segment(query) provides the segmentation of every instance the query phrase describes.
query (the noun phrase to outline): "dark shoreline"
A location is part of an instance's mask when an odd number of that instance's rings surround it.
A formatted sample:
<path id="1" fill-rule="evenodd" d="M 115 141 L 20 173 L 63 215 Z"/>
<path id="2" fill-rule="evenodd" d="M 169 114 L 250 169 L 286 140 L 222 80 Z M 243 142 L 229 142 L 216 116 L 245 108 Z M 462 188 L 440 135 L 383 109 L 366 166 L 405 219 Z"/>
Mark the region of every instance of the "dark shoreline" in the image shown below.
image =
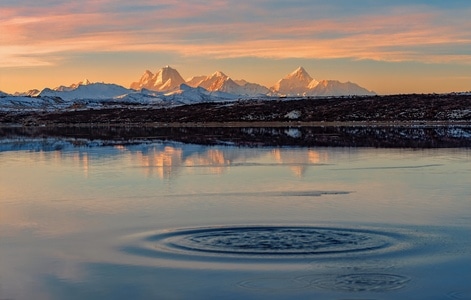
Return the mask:
<path id="1" fill-rule="evenodd" d="M 471 95 L 461 94 L 429 94 L 425 95 L 412 94 L 404 95 L 352 97 L 312 98 L 268 100 L 254 99 L 220 103 L 221 102 L 203 103 L 170 107 L 138 106 L 130 104 L 120 104 L 120 106 L 105 106 L 98 109 L 72 109 L 57 111 L 29 111 L 25 110 L 9 111 L 0 111 L 0 126 L 95 126 L 99 125 L 110 126 L 143 126 L 162 127 L 166 126 L 183 127 L 203 126 L 208 127 L 241 127 L 288 126 L 327 126 L 350 125 L 413 125 L 420 124 L 424 125 L 443 124 L 471 124 Z"/>
<path id="2" fill-rule="evenodd" d="M 190 144 L 211 145 L 225 145 L 247 147 L 363 147 L 390 148 L 412 148 L 416 149 L 435 148 L 471 148 L 471 125 L 444 125 L 384 126 L 378 125 L 356 126 L 313 126 L 257 127 L 253 126 L 245 127 L 170 127 L 122 126 L 99 126 L 5 127 L 0 127 L 0 142 L 11 143 L 20 145 L 29 143 L 33 140 L 39 143 L 49 144 L 49 140 L 58 140 L 65 141 L 78 146 L 86 146 L 98 141 L 99 145 L 126 145 L 159 142 L 178 142 Z"/>
<path id="3" fill-rule="evenodd" d="M 0 111 L 0 140 L 31 138 L 45 139 L 50 138 L 75 140 L 82 139 L 90 141 L 99 140 L 109 144 L 127 144 L 158 141 L 172 141 L 208 145 L 267 146 L 334 147 L 439 148 L 471 148 L 471 95 L 459 94 L 440 95 L 436 94 L 424 95 L 411 94 L 386 96 L 313 98 L 268 100 L 256 99 L 222 103 L 202 103 L 169 107 L 145 107 L 133 105 L 106 107 L 94 109 L 51 111 Z"/>

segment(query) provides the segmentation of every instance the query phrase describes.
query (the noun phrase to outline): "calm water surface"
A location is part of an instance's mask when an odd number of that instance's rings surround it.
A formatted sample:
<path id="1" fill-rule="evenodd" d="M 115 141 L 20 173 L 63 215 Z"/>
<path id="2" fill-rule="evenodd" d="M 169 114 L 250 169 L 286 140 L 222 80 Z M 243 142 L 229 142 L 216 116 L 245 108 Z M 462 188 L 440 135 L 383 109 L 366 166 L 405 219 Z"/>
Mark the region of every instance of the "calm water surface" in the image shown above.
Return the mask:
<path id="1" fill-rule="evenodd" d="M 356 148 L 249 148 L 225 146 L 205 146 L 166 142 L 100 147 L 77 147 L 58 143 L 55 148 L 33 141 L 26 147 L 4 147 L 0 157 L 0 299 L 262 299 L 471 299 L 471 263 L 471 151 L 467 149 L 433 149 L 423 150 Z"/>

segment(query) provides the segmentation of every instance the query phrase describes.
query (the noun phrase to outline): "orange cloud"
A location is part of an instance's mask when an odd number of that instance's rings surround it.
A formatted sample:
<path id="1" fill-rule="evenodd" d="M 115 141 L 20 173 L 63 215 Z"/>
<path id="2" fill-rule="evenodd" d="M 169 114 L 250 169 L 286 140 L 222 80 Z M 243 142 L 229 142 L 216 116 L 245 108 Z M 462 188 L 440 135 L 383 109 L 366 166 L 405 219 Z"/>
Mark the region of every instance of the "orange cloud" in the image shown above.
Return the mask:
<path id="1" fill-rule="evenodd" d="M 245 57 L 284 58 L 342 58 L 390 61 L 453 62 L 471 63 L 471 53 L 455 49 L 469 49 L 471 45 L 471 23 L 465 15 L 471 14 L 469 9 L 459 12 L 456 17 L 440 12 L 410 12 L 398 9 L 387 15 L 360 15 L 338 18 L 319 18 L 297 20 L 285 18 L 281 20 L 274 19 L 255 9 L 253 13 L 261 19 L 238 20 L 227 11 L 228 1 L 211 1 L 211 5 L 199 2 L 166 0 L 155 5 L 153 1 L 141 1 L 138 6 L 125 11 L 106 9 L 114 6 L 108 1 L 96 1 L 80 6 L 76 3 L 63 4 L 50 12 L 45 8 L 35 10 L 22 8 L 6 10 L 5 16 L 0 22 L 2 41 L 0 48 L 0 67 L 52 65 L 72 54 L 83 52 L 119 52 L 123 51 L 146 52 L 168 52 L 188 56 L 203 56 L 219 58 Z M 241 2 L 240 7 L 234 7 L 234 14 L 250 11 L 250 4 Z"/>

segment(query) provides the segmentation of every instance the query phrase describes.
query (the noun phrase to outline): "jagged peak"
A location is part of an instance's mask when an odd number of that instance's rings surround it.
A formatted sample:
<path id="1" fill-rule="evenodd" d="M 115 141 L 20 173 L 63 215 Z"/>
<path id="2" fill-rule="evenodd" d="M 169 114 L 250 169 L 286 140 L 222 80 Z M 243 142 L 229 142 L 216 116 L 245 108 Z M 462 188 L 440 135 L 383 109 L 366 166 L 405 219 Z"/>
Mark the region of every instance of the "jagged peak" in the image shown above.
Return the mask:
<path id="1" fill-rule="evenodd" d="M 157 71 L 157 75 L 159 73 L 169 73 L 167 72 L 173 73 L 177 73 L 179 72 L 175 69 L 170 67 L 171 66 L 168 66 L 168 65 L 164 67 Z"/>
<path id="2" fill-rule="evenodd" d="M 90 82 L 87 78 L 83 80 L 79 82 L 78 81 L 78 85 L 88 85 L 92 83 Z"/>
<path id="3" fill-rule="evenodd" d="M 305 67 L 300 66 L 292 73 L 307 73 L 307 71 L 303 68 Z"/>
<path id="4" fill-rule="evenodd" d="M 212 91 L 219 91 L 230 92 L 236 94 L 247 94 L 252 93 L 263 94 L 267 93 L 285 95 L 316 95 L 324 86 L 331 90 L 327 92 L 334 94 L 345 93 L 348 83 L 338 85 L 333 82 L 322 80 L 317 81 L 316 79 L 312 78 L 303 66 L 299 66 L 292 72 L 288 74 L 269 89 L 257 84 L 249 83 L 244 80 L 234 80 L 221 71 L 217 71 L 208 76 L 198 76 L 189 78 L 185 81 L 176 70 L 167 65 L 151 77 L 147 78 L 143 78 L 138 82 L 131 84 L 131 88 L 138 90 L 144 88 L 156 91 L 172 91 L 180 88 L 180 84 L 184 83 L 194 88 L 199 87 Z M 153 74 L 148 69 L 145 74 Z M 352 93 L 350 90 L 346 92 Z M 323 95 L 326 92 L 322 91 Z"/>
<path id="5" fill-rule="evenodd" d="M 215 72 L 210 76 L 213 77 L 221 77 L 228 78 L 228 76 L 221 71 L 217 71 Z"/>
<path id="6" fill-rule="evenodd" d="M 287 76 L 287 78 L 294 78 L 294 77 L 303 79 L 307 79 L 310 81 L 314 80 L 313 79 L 309 74 L 304 68 L 300 66 L 294 71 Z"/>

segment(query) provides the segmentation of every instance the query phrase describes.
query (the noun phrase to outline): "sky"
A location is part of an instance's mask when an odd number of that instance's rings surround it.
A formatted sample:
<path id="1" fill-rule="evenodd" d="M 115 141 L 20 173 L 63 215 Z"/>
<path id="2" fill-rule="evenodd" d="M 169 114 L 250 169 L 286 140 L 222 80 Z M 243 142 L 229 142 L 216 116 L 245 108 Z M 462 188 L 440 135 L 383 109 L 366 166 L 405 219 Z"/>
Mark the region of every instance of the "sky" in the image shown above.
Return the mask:
<path id="1" fill-rule="evenodd" d="M 51 0 L 1 0 L 0 5 L 0 90 L 9 93 L 76 83 L 86 78 L 93 82 L 115 83 L 127 87 L 147 70 L 154 72 L 167 65 L 177 69 L 184 78 L 200 75 L 208 75 L 220 70 L 232 78 L 256 82 L 269 87 L 298 67 L 303 66 L 313 78 L 318 80 L 329 79 L 354 82 L 380 94 L 450 92 L 471 90 L 471 0 L 355 0 L 289 0 L 158 0 L 91 0 L 73 1 Z"/>

